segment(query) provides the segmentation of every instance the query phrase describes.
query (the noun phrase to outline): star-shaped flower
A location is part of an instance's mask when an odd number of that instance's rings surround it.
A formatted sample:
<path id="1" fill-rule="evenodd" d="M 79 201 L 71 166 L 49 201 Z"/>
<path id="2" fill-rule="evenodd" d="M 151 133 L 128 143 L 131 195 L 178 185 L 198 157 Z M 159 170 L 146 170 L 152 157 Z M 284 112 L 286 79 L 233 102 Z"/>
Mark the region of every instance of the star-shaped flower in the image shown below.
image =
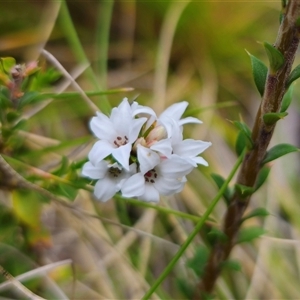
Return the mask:
<path id="1" fill-rule="evenodd" d="M 125 170 L 117 163 L 111 163 L 105 160 L 103 160 L 94 165 L 90 161 L 84 164 L 82 172 L 82 175 L 93 179 L 97 180 L 94 189 L 94 193 L 97 199 L 103 202 L 105 202 L 113 197 L 120 190 L 125 179 L 131 176 L 135 172 L 136 168 L 135 164 L 130 165 L 130 172 Z"/>
<path id="2" fill-rule="evenodd" d="M 143 124 L 146 122 L 146 118 L 134 118 L 129 104 L 127 98 L 125 98 L 118 107 L 113 109 L 110 117 L 108 117 L 102 113 L 97 112 L 97 116 L 92 118 L 90 125 L 92 130 L 96 137 L 101 139 L 95 143 L 89 154 L 89 160 L 95 165 L 108 156 L 112 155 L 116 161 L 120 164 L 127 170 L 129 170 L 129 158 L 132 147 L 132 145 L 136 140 Z"/>

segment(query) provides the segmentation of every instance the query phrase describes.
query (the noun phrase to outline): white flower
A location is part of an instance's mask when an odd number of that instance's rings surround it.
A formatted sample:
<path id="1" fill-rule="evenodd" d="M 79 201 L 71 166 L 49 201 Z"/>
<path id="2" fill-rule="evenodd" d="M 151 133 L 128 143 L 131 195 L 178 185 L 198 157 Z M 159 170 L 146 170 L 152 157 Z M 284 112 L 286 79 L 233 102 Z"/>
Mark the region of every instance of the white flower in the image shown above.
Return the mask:
<path id="1" fill-rule="evenodd" d="M 103 160 L 94 165 L 90 162 L 88 162 L 83 166 L 82 175 L 88 177 L 92 179 L 98 180 L 96 183 L 94 190 L 94 193 L 97 199 L 103 202 L 105 202 L 114 196 L 120 190 L 125 179 L 131 176 L 136 170 L 136 165 L 134 164 L 130 165 L 130 172 L 128 172 L 121 167 L 117 162 L 112 164 L 105 160 Z"/>
<path id="2" fill-rule="evenodd" d="M 140 118 L 136 119 L 134 118 L 129 104 L 127 98 L 125 98 L 118 107 L 113 109 L 110 118 L 103 114 L 104 113 L 97 112 L 97 117 L 92 118 L 90 125 L 93 132 L 100 140 L 95 143 L 89 154 L 89 160 L 95 165 L 108 156 L 111 155 L 127 170 L 129 170 L 129 157 L 132 149 L 132 145 L 136 140 L 143 124 L 146 122 L 146 118 Z"/>
<path id="3" fill-rule="evenodd" d="M 207 166 L 208 166 L 208 162 L 201 157 L 197 156 L 205 151 L 210 145 L 211 147 L 211 142 L 201 141 L 202 140 L 187 139 L 183 140 L 183 137 L 182 132 L 178 125 L 173 127 L 172 144 L 173 154 L 176 155 L 180 156 L 181 158 L 185 160 L 194 167 L 197 167 L 197 164 L 201 164 Z"/>
<path id="4" fill-rule="evenodd" d="M 133 102 L 132 107 L 132 111 L 133 115 L 149 116 L 147 122 L 146 129 L 152 125 L 155 120 L 157 120 L 158 125 L 163 125 L 167 133 L 167 137 L 172 137 L 172 129 L 174 122 L 180 126 L 189 123 L 197 123 L 199 124 L 203 122 L 198 119 L 193 117 L 189 117 L 181 119 L 182 116 L 188 105 L 188 101 L 181 101 L 183 102 L 176 103 L 172 105 L 162 112 L 158 118 L 155 113 L 151 108 L 144 106 L 139 105 L 135 102 Z"/>
<path id="5" fill-rule="evenodd" d="M 183 188 L 186 181 L 185 175 L 191 172 L 193 168 L 191 165 L 187 164 L 184 160 L 177 156 L 173 156 L 168 159 L 164 159 L 152 169 L 145 173 L 144 174 L 140 172 L 133 175 L 129 178 L 125 180 L 122 186 L 121 191 L 123 197 L 136 197 L 142 200 L 149 202 L 158 202 L 161 195 L 169 195 L 174 194 L 180 192 Z"/>

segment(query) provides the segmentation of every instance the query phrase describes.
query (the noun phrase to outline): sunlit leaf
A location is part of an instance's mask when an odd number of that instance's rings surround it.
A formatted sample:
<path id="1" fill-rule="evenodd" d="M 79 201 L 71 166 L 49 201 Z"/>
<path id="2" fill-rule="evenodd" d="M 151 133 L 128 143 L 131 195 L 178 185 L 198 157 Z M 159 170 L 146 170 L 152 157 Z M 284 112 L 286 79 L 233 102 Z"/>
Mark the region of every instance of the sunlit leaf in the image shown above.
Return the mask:
<path id="1" fill-rule="evenodd" d="M 20 191 L 14 190 L 12 194 L 13 204 L 14 211 L 20 220 L 29 226 L 34 227 L 32 228 L 40 227 L 40 218 L 42 206 L 42 203 L 39 198 L 38 198 L 36 193 L 29 191 Z"/>
<path id="2" fill-rule="evenodd" d="M 1 59 L 0 57 L 0 61 L 1 69 L 7 74 L 9 74 L 11 70 L 16 64 L 16 60 L 12 57 L 2 57 Z"/>

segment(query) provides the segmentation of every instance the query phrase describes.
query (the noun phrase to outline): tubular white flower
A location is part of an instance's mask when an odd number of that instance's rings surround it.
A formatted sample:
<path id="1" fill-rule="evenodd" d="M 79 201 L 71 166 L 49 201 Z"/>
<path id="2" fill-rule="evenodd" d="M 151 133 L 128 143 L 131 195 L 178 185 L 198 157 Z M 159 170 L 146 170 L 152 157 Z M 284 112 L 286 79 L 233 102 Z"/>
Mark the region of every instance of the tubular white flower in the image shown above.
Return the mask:
<path id="1" fill-rule="evenodd" d="M 120 105 L 112 110 L 110 117 L 98 112 L 96 117 L 92 118 L 90 126 L 95 136 L 99 139 L 93 146 L 89 154 L 89 161 L 83 166 L 82 175 L 97 180 L 94 190 L 94 194 L 99 200 L 104 202 L 113 197 L 117 192 L 121 191 L 123 197 L 135 197 L 144 201 L 158 202 L 161 195 L 170 195 L 180 192 L 183 188 L 186 181 L 186 177 L 198 164 L 207 165 L 209 164 L 199 155 L 211 145 L 211 143 L 198 140 L 189 139 L 183 140 L 183 125 L 189 123 L 203 123 L 194 117 L 181 118 L 189 103 L 185 101 L 169 106 L 158 118 L 152 109 L 134 102 L 130 105 L 127 98 L 124 98 Z"/>
<path id="2" fill-rule="evenodd" d="M 201 164 L 208 167 L 208 163 L 203 158 L 198 156 L 200 154 L 206 150 L 210 145 L 211 147 L 211 142 L 201 141 L 202 140 L 187 139 L 183 140 L 183 137 L 182 132 L 180 128 L 174 124 L 173 128 L 172 143 L 173 154 L 176 155 L 180 156 L 181 158 L 185 160 L 194 167 L 197 167 L 197 164 Z"/>
<path id="3" fill-rule="evenodd" d="M 94 190 L 94 193 L 97 199 L 103 202 L 105 202 L 114 196 L 120 190 L 125 179 L 130 177 L 134 173 L 136 169 L 136 165 L 134 164 L 130 165 L 130 172 L 128 172 L 121 167 L 117 162 L 112 164 L 107 161 L 103 160 L 94 165 L 90 162 L 88 162 L 83 166 L 82 175 L 89 178 L 97 180 Z"/>
<path id="4" fill-rule="evenodd" d="M 129 158 L 131 150 L 131 146 L 136 140 L 143 124 L 146 122 L 146 118 L 134 119 L 132 113 L 128 100 L 125 98 L 118 107 L 113 109 L 110 118 L 99 112 L 97 112 L 97 117 L 93 117 L 90 124 L 92 132 L 101 140 L 96 142 L 89 154 L 89 160 L 95 165 L 109 155 L 112 155 L 125 169 L 129 170 Z"/>
<path id="5" fill-rule="evenodd" d="M 135 101 L 132 110 L 133 115 L 149 116 L 148 117 L 146 128 L 149 128 L 154 121 L 157 120 L 158 125 L 163 125 L 167 132 L 167 137 L 172 137 L 172 127 L 174 122 L 180 126 L 190 123 L 195 123 L 200 124 L 203 122 L 198 119 L 193 117 L 189 117 L 181 119 L 182 116 L 188 105 L 188 101 L 183 101 L 178 103 L 173 104 L 162 112 L 158 118 L 155 113 L 152 109 L 145 106 L 138 105 Z"/>
<path id="6" fill-rule="evenodd" d="M 187 175 L 193 168 L 191 165 L 187 164 L 184 160 L 177 156 L 173 156 L 169 159 L 163 160 L 152 169 L 148 171 L 144 174 L 142 172 L 133 175 L 129 178 L 124 181 L 121 190 L 122 196 L 127 197 L 136 197 L 144 201 L 157 202 L 159 201 L 159 195 L 171 195 L 180 192 L 183 188 L 186 181 L 185 175 Z"/>

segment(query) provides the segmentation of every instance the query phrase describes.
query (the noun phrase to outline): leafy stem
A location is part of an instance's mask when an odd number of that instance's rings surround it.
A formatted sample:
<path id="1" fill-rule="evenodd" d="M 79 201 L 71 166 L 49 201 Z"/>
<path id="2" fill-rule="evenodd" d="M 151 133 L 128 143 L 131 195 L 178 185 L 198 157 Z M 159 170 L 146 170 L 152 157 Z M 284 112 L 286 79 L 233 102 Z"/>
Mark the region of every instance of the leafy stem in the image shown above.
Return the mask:
<path id="1" fill-rule="evenodd" d="M 286 92 L 287 83 L 295 56 L 299 43 L 300 31 L 300 27 L 297 21 L 300 16 L 300 2 L 297 0 L 291 0 L 287 3 L 285 14 L 282 20 L 274 47 L 278 51 L 283 55 L 284 62 L 281 67 L 276 66 L 276 71 L 269 69 L 261 104 L 258 110 L 252 132 L 253 147 L 246 154 L 241 167 L 237 180 L 237 184 L 251 188 L 254 187 L 259 172 L 262 167 L 264 158 L 277 122 L 267 124 L 264 120 L 264 115 L 272 113 L 276 113 L 280 112 L 283 97 Z M 194 299 L 204 299 L 206 295 L 211 294 L 217 279 L 221 272 L 222 265 L 227 259 L 236 241 L 243 215 L 251 198 L 251 194 L 246 197 L 241 194 L 237 189 L 230 200 L 230 204 L 226 213 L 223 227 L 223 231 L 228 238 L 224 241 L 219 240 L 214 246 L 212 250 L 202 278 L 194 295 Z"/>

